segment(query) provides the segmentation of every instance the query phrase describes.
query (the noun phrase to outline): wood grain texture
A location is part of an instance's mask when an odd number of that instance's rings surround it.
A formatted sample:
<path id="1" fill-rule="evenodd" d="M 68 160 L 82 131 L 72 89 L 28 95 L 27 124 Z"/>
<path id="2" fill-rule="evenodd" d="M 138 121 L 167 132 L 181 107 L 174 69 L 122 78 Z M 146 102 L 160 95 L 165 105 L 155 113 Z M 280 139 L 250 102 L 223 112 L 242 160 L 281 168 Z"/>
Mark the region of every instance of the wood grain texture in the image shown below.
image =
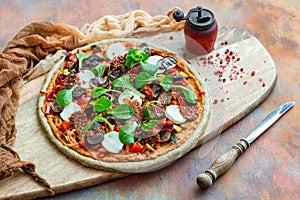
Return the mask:
<path id="1" fill-rule="evenodd" d="M 78 1 L 62 0 L 58 1 L 22 0 L 12 0 L 8 1 L 0 1 L 0 49 L 4 48 L 7 43 L 19 30 L 32 21 L 54 21 L 74 25 L 80 28 L 86 23 L 91 23 L 104 15 L 117 15 L 141 8 L 153 15 L 163 14 L 172 7 L 178 6 L 186 12 L 191 8 L 200 5 L 210 9 L 215 13 L 220 26 L 229 25 L 246 29 L 260 41 L 268 51 L 276 64 L 277 77 L 276 85 L 267 99 L 250 113 L 238 122 L 214 138 L 164 169 L 151 173 L 137 174 L 98 185 L 58 195 L 45 199 L 134 199 L 234 199 L 300 199 L 300 135 L 300 110 L 298 105 L 300 101 L 300 73 L 299 66 L 300 44 L 300 4 L 293 0 L 213 0 L 209 1 L 187 0 L 183 1 L 177 0 L 160 1 L 152 0 L 128 0 L 116 1 L 94 0 Z M 296 101 L 294 108 L 261 136 L 237 161 L 233 167 L 210 188 L 204 192 L 199 189 L 196 183 L 196 178 L 199 173 L 208 168 L 215 158 L 230 148 L 232 144 L 244 136 L 265 116 L 276 107 L 289 101 Z M 33 182 L 29 185 L 23 184 L 22 187 L 34 188 L 35 195 L 42 193 L 39 188 L 31 179 L 20 172 L 8 181 L 0 181 L 0 189 L 6 185 L 13 185 L 20 181 L 24 183 Z M 24 199 L 32 197 L 33 193 L 19 193 L 14 195 Z M 12 193 L 10 187 L 5 191 L 1 190 L 0 194 Z"/>
<path id="2" fill-rule="evenodd" d="M 143 39 L 152 43 L 161 45 L 178 53 L 180 56 L 188 58 L 188 61 L 192 63 L 192 68 L 206 80 L 208 91 L 212 99 L 211 117 L 207 128 L 199 144 L 199 145 L 217 135 L 241 118 L 263 101 L 270 92 L 274 85 L 276 77 L 276 69 L 272 59 L 264 48 L 256 38 L 246 31 L 241 29 L 229 27 L 220 28 L 220 33 L 218 39 L 217 44 L 227 41 L 230 45 L 222 46 L 223 45 L 216 46 L 216 50 L 207 55 L 201 57 L 190 55 L 186 50 L 183 36 L 183 32 L 173 32 Z M 19 153 L 22 159 L 31 161 L 36 164 L 38 173 L 48 180 L 56 194 L 89 186 L 102 183 L 107 181 L 126 176 L 126 173 L 115 173 L 102 171 L 84 167 L 68 158 L 53 146 L 44 133 L 38 121 L 36 112 L 37 106 L 37 99 L 44 77 L 41 77 L 25 84 L 22 88 L 20 105 L 17 117 L 18 136 L 14 145 L 14 147 Z M 15 179 L 12 177 L 4 181 L 6 186 L 0 188 L 2 197 L 8 197 L 12 199 L 27 196 L 31 198 L 45 196 L 48 194 L 35 183 L 27 179 Z M 220 67 L 219 61 L 230 54 L 227 49 L 233 52 L 235 56 L 240 58 L 240 61 L 228 64 L 223 75 L 222 81 L 219 81 L 220 76 L 216 72 Z M 259 81 L 250 74 L 254 70 L 264 81 L 266 85 L 263 87 Z M 231 70 L 239 70 L 237 78 L 231 80 L 229 76 L 237 74 Z M 200 62 L 208 60 L 209 58 L 212 63 L 205 64 Z M 223 83 L 223 78 L 229 79 Z M 267 70 L 270 73 L 262 73 Z M 216 98 L 218 103 L 214 102 Z M 247 84 L 243 83 L 247 80 Z"/>

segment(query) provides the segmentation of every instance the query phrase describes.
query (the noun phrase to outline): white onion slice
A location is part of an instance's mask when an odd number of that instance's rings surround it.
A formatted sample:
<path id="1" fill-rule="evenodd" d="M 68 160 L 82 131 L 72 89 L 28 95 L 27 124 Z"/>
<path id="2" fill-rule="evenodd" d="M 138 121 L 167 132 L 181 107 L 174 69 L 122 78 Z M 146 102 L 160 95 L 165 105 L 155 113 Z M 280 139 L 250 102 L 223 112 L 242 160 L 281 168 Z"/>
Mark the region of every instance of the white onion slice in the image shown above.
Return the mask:
<path id="1" fill-rule="evenodd" d="M 127 49 L 126 48 L 123 44 L 119 43 L 115 43 L 113 44 L 112 44 L 107 48 L 106 53 L 106 57 L 110 60 L 111 60 L 115 57 L 122 55 L 125 55 L 123 54 L 127 53 Z"/>
<path id="2" fill-rule="evenodd" d="M 112 131 L 104 135 L 104 140 L 102 142 L 102 146 L 108 151 L 112 153 L 117 153 L 122 150 L 123 146 L 123 145 L 119 139 L 119 133 L 115 131 Z"/>
<path id="3" fill-rule="evenodd" d="M 81 107 L 77 104 L 73 102 L 71 102 L 71 103 L 65 106 L 63 110 L 60 114 L 60 117 L 65 121 L 69 121 L 69 119 L 68 119 L 74 112 L 82 110 L 81 109 Z"/>
<path id="4" fill-rule="evenodd" d="M 155 56 L 149 56 L 147 60 L 145 61 L 148 63 L 153 65 L 157 65 L 158 61 L 162 59 L 163 59 L 163 57 L 158 55 L 153 55 Z"/>
<path id="5" fill-rule="evenodd" d="M 93 72 L 89 70 L 83 70 L 79 72 L 78 75 L 80 79 L 81 85 L 80 85 L 81 87 L 87 89 L 85 88 L 90 88 L 90 83 L 89 83 L 91 79 L 95 78 L 95 76 Z"/>
<path id="6" fill-rule="evenodd" d="M 165 113 L 166 117 L 172 121 L 176 124 L 181 124 L 185 122 L 186 120 L 181 114 L 178 106 L 176 105 L 169 105 L 166 109 Z"/>
<path id="7" fill-rule="evenodd" d="M 142 105 L 142 101 L 143 101 L 141 97 L 133 92 L 128 90 L 125 91 L 119 96 L 118 100 L 119 104 L 128 104 L 128 100 L 136 100 L 138 101 L 140 105 Z"/>

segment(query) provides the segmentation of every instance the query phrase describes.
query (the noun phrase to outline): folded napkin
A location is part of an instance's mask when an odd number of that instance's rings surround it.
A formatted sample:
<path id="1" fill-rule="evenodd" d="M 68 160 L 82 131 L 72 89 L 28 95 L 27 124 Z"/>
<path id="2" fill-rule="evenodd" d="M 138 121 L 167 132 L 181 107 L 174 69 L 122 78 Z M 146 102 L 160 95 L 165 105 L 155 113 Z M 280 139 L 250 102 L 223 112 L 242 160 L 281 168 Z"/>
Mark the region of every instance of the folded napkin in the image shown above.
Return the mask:
<path id="1" fill-rule="evenodd" d="M 172 17 L 172 13 L 178 8 L 173 8 L 165 15 L 151 16 L 145 11 L 139 10 L 131 12 L 118 16 L 107 16 L 103 17 L 91 24 L 87 24 L 80 29 L 76 27 L 65 24 L 50 22 L 35 22 L 28 25 L 21 30 L 7 45 L 3 52 L 0 52 L 0 180 L 13 175 L 14 171 L 20 168 L 26 173 L 32 176 L 34 180 L 42 184 L 52 194 L 54 194 L 49 183 L 36 172 L 34 163 L 21 160 L 18 154 L 12 147 L 15 140 L 17 132 L 15 122 L 18 103 L 20 97 L 19 92 L 22 79 L 29 81 L 43 74 L 50 70 L 51 66 L 47 65 L 43 65 L 40 61 L 60 50 L 71 50 L 86 44 L 108 38 L 137 37 L 152 35 L 157 33 L 181 30 L 183 27 L 183 22 L 177 23 Z"/>

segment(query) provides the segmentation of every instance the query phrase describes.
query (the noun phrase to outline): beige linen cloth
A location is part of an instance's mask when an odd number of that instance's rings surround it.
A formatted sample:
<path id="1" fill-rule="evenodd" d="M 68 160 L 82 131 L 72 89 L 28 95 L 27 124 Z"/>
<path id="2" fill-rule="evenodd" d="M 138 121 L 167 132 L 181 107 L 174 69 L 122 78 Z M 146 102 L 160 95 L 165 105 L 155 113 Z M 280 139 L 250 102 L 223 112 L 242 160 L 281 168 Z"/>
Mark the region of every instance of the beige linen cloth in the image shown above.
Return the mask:
<path id="1" fill-rule="evenodd" d="M 15 126 L 16 114 L 19 98 L 20 84 L 22 79 L 31 80 L 47 72 L 52 67 L 48 65 L 36 65 L 48 55 L 63 49 L 67 50 L 71 50 L 86 44 L 108 38 L 137 37 L 145 35 L 152 35 L 161 32 L 177 31 L 183 29 L 183 23 L 177 23 L 172 17 L 172 13 L 176 8 L 169 10 L 167 15 L 150 16 L 147 12 L 140 10 L 131 12 L 118 16 L 106 16 L 98 20 L 92 24 L 87 24 L 80 30 L 77 28 L 69 25 L 50 22 L 38 22 L 32 23 L 23 28 L 7 45 L 3 52 L 0 52 L 0 180 L 13 175 L 15 170 L 21 169 L 26 173 L 31 175 L 33 179 L 45 186 L 49 192 L 53 194 L 50 184 L 38 174 L 36 173 L 34 163 L 21 160 L 18 154 L 12 146 L 16 138 L 17 131 Z"/>

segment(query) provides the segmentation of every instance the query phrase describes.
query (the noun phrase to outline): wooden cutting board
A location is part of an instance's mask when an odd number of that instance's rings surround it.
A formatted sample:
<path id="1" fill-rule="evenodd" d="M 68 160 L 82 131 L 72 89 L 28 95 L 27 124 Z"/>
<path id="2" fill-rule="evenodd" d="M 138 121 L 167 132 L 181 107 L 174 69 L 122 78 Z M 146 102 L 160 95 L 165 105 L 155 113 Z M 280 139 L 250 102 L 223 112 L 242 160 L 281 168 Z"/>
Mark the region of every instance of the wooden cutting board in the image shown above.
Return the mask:
<path id="1" fill-rule="evenodd" d="M 183 32 L 173 32 L 145 38 L 144 39 L 154 44 L 163 46 L 179 54 L 190 62 L 197 72 L 199 72 L 207 84 L 208 91 L 211 97 L 211 117 L 209 121 L 208 126 L 199 144 L 199 145 L 221 133 L 225 129 L 232 125 L 260 104 L 270 93 L 275 84 L 276 78 L 276 72 L 275 65 L 271 57 L 267 51 L 263 46 L 255 37 L 245 30 L 239 28 L 227 27 L 222 27 L 219 32 L 214 51 L 205 56 L 197 56 L 189 54 L 184 47 L 185 43 L 184 41 Z M 36 114 L 38 95 L 45 76 L 42 76 L 23 85 L 21 91 L 21 97 L 20 104 L 17 115 L 17 126 L 18 130 L 16 142 L 13 147 L 20 155 L 23 160 L 30 161 L 36 164 L 37 172 L 43 177 L 48 180 L 56 194 L 86 187 L 122 177 L 126 176 L 129 174 L 107 172 L 85 167 L 76 162 L 69 159 L 52 145 L 42 130 Z M 32 180 L 30 176 L 18 171 L 15 175 L 4 180 L 0 181 L 0 199 L 29 199 L 46 196 L 48 195 L 45 189 Z"/>

